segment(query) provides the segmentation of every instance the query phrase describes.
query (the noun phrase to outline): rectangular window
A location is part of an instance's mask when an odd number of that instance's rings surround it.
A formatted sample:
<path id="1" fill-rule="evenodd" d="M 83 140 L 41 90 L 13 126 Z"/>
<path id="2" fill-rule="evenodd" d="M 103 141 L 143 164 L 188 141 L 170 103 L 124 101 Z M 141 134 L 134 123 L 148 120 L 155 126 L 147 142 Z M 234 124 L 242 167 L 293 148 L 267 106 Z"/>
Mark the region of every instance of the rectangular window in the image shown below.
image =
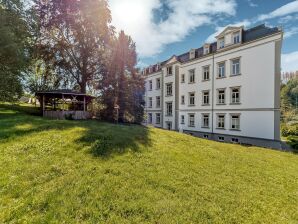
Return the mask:
<path id="1" fill-rule="evenodd" d="M 209 54 L 209 46 L 205 46 L 204 49 L 204 55 Z"/>
<path id="2" fill-rule="evenodd" d="M 224 78 L 225 76 L 225 62 L 221 62 L 223 63 L 219 63 L 218 66 L 218 78 Z"/>
<path id="3" fill-rule="evenodd" d="M 149 83 L 149 91 L 153 90 L 152 89 L 152 80 L 150 80 Z"/>
<path id="4" fill-rule="evenodd" d="M 148 123 L 151 124 L 152 124 L 152 113 L 148 113 Z"/>
<path id="5" fill-rule="evenodd" d="M 217 128 L 220 129 L 224 129 L 225 127 L 225 115 L 217 115 Z"/>
<path id="6" fill-rule="evenodd" d="M 189 105 L 193 106 L 194 104 L 195 106 L 195 93 L 189 93 Z"/>
<path id="7" fill-rule="evenodd" d="M 219 39 L 219 49 L 220 49 L 224 48 L 225 44 L 224 38 L 220 38 L 222 39 Z"/>
<path id="8" fill-rule="evenodd" d="M 160 78 L 157 78 L 156 81 L 156 89 L 160 89 Z"/>
<path id="9" fill-rule="evenodd" d="M 205 134 L 204 133 L 203 138 L 208 139 L 209 137 L 210 136 Z"/>
<path id="10" fill-rule="evenodd" d="M 156 124 L 160 124 L 160 120 L 161 116 L 160 118 L 160 113 L 156 113 Z"/>
<path id="11" fill-rule="evenodd" d="M 195 83 L 195 70 L 193 69 L 191 70 L 189 70 L 189 83 Z"/>
<path id="12" fill-rule="evenodd" d="M 210 66 L 204 66 L 203 69 L 203 80 L 205 81 L 209 80 L 210 76 L 209 77 L 210 70 Z"/>
<path id="13" fill-rule="evenodd" d="M 172 108 L 173 110 L 172 106 L 172 102 L 167 102 L 166 105 L 166 116 L 172 116 Z"/>
<path id="14" fill-rule="evenodd" d="M 225 104 L 225 89 L 218 89 L 217 94 L 218 92 L 218 97 L 217 98 L 218 102 L 216 103 L 221 104 Z"/>
<path id="15" fill-rule="evenodd" d="M 219 136 L 218 139 L 220 141 L 224 141 L 225 140 L 223 136 Z"/>
<path id="16" fill-rule="evenodd" d="M 172 96 L 172 83 L 167 83 L 166 86 L 166 96 Z"/>
<path id="17" fill-rule="evenodd" d="M 185 74 L 182 74 L 181 77 L 181 83 L 184 83 L 185 81 Z"/>
<path id="18" fill-rule="evenodd" d="M 181 124 L 185 124 L 185 119 L 184 115 L 181 115 Z"/>
<path id="19" fill-rule="evenodd" d="M 195 114 L 189 114 L 189 127 L 194 127 L 195 125 Z"/>
<path id="20" fill-rule="evenodd" d="M 160 96 L 156 96 L 156 108 L 160 108 Z"/>
<path id="21" fill-rule="evenodd" d="M 240 75 L 240 59 L 233 59 L 232 61 L 231 59 L 232 65 L 232 76 L 239 75 Z"/>
<path id="22" fill-rule="evenodd" d="M 149 97 L 148 100 L 149 100 L 149 104 L 148 107 L 151 108 L 152 108 L 152 97 Z"/>
<path id="23" fill-rule="evenodd" d="M 203 91 L 203 105 L 209 105 L 209 91 Z"/>
<path id="24" fill-rule="evenodd" d="M 234 143 L 239 143 L 239 139 L 237 138 L 231 138 L 231 142 Z"/>
<path id="25" fill-rule="evenodd" d="M 235 44 L 240 43 L 240 32 L 237 32 L 233 34 L 233 43 Z"/>
<path id="26" fill-rule="evenodd" d="M 231 129 L 234 130 L 240 130 L 240 115 L 231 115 Z"/>
<path id="27" fill-rule="evenodd" d="M 238 87 L 235 87 L 231 88 L 231 103 L 234 104 L 239 104 L 240 102 L 240 88 Z"/>
<path id="28" fill-rule="evenodd" d="M 167 75 L 172 75 L 173 74 L 172 71 L 172 66 L 168 66 L 170 67 L 167 67 Z"/>
<path id="29" fill-rule="evenodd" d="M 202 127 L 205 128 L 209 128 L 209 114 L 202 114 Z"/>
<path id="30" fill-rule="evenodd" d="M 181 104 L 183 104 L 184 106 L 185 102 L 185 96 L 183 94 L 181 97 Z"/>

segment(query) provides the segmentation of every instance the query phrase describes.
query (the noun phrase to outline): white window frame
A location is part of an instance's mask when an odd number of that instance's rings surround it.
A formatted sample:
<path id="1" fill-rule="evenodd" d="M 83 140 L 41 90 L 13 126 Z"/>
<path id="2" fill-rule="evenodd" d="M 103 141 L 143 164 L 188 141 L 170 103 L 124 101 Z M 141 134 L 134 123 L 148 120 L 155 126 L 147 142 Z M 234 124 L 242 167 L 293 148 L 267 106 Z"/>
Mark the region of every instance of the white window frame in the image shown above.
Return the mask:
<path id="1" fill-rule="evenodd" d="M 225 114 L 217 114 L 216 124 L 216 128 L 219 129 L 225 129 Z"/>
<path id="2" fill-rule="evenodd" d="M 161 123 L 161 114 L 160 113 L 156 113 L 156 122 L 154 123 L 159 124 Z"/>
<path id="3" fill-rule="evenodd" d="M 202 114 L 202 126 L 200 127 L 205 128 L 209 128 L 210 126 L 210 114 Z M 208 122 L 207 121 L 207 125 L 205 125 L 205 120 L 206 118 Z"/>
<path id="4" fill-rule="evenodd" d="M 185 83 L 185 74 L 182 74 L 181 77 L 181 83 Z"/>
<path id="5" fill-rule="evenodd" d="M 167 69 L 167 76 L 169 76 L 173 75 L 173 70 L 172 66 L 168 66 Z"/>
<path id="6" fill-rule="evenodd" d="M 188 101 L 189 105 L 190 106 L 195 106 L 195 92 L 190 92 L 189 95 L 189 103 Z"/>
<path id="7" fill-rule="evenodd" d="M 161 104 L 161 102 L 160 104 L 161 100 L 160 96 L 156 96 L 156 108 L 160 108 Z"/>
<path id="8" fill-rule="evenodd" d="M 173 116 L 173 102 L 166 102 L 166 116 Z M 171 107 L 168 106 L 171 105 Z M 171 110 L 168 109 L 172 108 L 171 109 Z"/>
<path id="9" fill-rule="evenodd" d="M 152 80 L 149 80 L 149 91 L 152 91 L 153 85 L 153 84 Z"/>
<path id="10" fill-rule="evenodd" d="M 181 97 L 181 104 L 184 105 L 185 103 L 185 96 L 183 94 Z"/>
<path id="11" fill-rule="evenodd" d="M 225 38 L 223 37 L 218 39 L 220 40 L 218 41 L 219 43 L 219 49 L 221 49 L 225 47 Z"/>
<path id="12" fill-rule="evenodd" d="M 189 73 L 189 82 L 190 84 L 195 83 L 195 69 L 192 69 L 188 71 Z"/>
<path id="13" fill-rule="evenodd" d="M 241 63 L 240 58 L 234 58 L 236 59 L 231 59 L 231 76 L 236 76 L 241 74 Z M 233 63 L 236 61 L 238 61 L 238 63 Z M 238 67 L 238 72 L 237 69 L 237 65 Z"/>
<path id="14" fill-rule="evenodd" d="M 239 87 L 232 87 L 230 88 L 231 94 L 231 103 L 229 104 L 240 104 L 241 100 L 241 88 Z M 237 89 L 238 91 L 238 98 L 235 98 L 234 96 L 234 92 L 232 91 Z M 236 100 L 237 99 L 239 100 Z"/>
<path id="15" fill-rule="evenodd" d="M 195 127 L 195 114 L 194 113 L 190 113 L 189 115 L 188 113 L 188 126 L 191 127 Z"/>
<path id="16" fill-rule="evenodd" d="M 156 78 L 156 90 L 159 90 L 161 86 L 160 78 Z"/>
<path id="17" fill-rule="evenodd" d="M 217 77 L 220 78 L 225 78 L 226 76 L 226 65 L 225 61 L 223 62 L 219 62 L 218 65 L 218 73 Z"/>
<path id="18" fill-rule="evenodd" d="M 223 105 L 226 103 L 225 99 L 226 101 L 226 97 L 225 90 L 227 89 L 224 88 L 220 88 L 222 89 L 217 89 L 217 104 L 219 105 Z M 223 94 L 219 92 L 223 91 Z"/>
<path id="19" fill-rule="evenodd" d="M 148 123 L 151 124 L 152 124 L 153 120 L 152 115 L 152 113 L 148 113 Z"/>
<path id="20" fill-rule="evenodd" d="M 185 124 L 185 115 L 181 115 L 181 124 Z"/>
<path id="21" fill-rule="evenodd" d="M 238 32 L 234 32 L 232 36 L 233 40 L 233 44 L 236 44 L 240 43 L 240 31 L 236 31 Z"/>
<path id="22" fill-rule="evenodd" d="M 208 66 L 203 66 L 202 70 L 203 72 L 203 76 L 202 80 L 205 81 L 211 80 L 210 79 L 210 65 L 206 65 Z M 206 78 L 207 77 L 209 78 Z"/>
<path id="23" fill-rule="evenodd" d="M 173 94 L 173 83 L 166 83 L 166 96 L 172 96 Z"/>
<path id="24" fill-rule="evenodd" d="M 148 108 L 152 108 L 153 105 L 153 101 L 152 97 L 148 97 L 148 101 L 149 103 L 148 104 Z"/>
<path id="25" fill-rule="evenodd" d="M 206 90 L 202 91 L 202 103 L 203 107 L 205 105 L 210 105 L 210 91 L 209 90 Z M 208 102 L 206 104 L 205 100 L 205 96 L 207 100 L 208 98 Z M 205 93 L 207 93 L 206 97 L 205 94 Z"/>
<path id="26" fill-rule="evenodd" d="M 218 136 L 218 141 L 224 142 L 225 140 L 224 136 Z"/>
<path id="27" fill-rule="evenodd" d="M 230 128 L 231 130 L 235 130 L 239 131 L 240 129 L 240 123 L 241 123 L 240 119 L 241 115 L 240 117 L 241 114 L 230 114 Z M 239 117 L 237 118 L 232 118 L 234 117 Z"/>
<path id="28" fill-rule="evenodd" d="M 204 46 L 204 55 L 205 55 L 210 53 L 210 46 Z"/>

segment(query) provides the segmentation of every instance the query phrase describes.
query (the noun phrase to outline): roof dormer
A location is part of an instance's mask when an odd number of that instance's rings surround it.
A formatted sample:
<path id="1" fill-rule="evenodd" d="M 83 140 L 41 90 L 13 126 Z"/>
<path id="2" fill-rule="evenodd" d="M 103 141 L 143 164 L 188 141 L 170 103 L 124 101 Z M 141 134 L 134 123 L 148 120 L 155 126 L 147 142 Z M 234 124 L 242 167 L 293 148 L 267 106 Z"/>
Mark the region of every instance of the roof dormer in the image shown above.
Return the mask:
<path id="1" fill-rule="evenodd" d="M 189 58 L 190 60 L 195 58 L 195 49 L 191 49 L 189 52 Z"/>
<path id="2" fill-rule="evenodd" d="M 227 26 L 217 37 L 216 35 L 217 43 L 217 49 L 221 49 L 231 45 L 238 44 L 240 44 L 242 41 L 242 34 L 243 26 L 237 27 L 231 26 Z"/>
<path id="3" fill-rule="evenodd" d="M 203 49 L 203 54 L 206 55 L 210 53 L 210 44 L 206 44 L 208 43 L 204 44 Z"/>

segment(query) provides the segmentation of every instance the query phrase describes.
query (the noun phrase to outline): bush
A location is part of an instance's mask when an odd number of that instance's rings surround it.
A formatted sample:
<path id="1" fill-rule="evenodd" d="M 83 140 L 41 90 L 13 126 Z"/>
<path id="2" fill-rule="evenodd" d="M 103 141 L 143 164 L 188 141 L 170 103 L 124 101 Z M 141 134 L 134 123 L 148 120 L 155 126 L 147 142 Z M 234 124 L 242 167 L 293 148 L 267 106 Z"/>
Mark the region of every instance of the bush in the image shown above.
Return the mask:
<path id="1" fill-rule="evenodd" d="M 282 136 L 286 137 L 289 136 L 298 136 L 298 124 L 289 125 L 285 124 L 282 124 L 281 128 L 281 132 Z"/>

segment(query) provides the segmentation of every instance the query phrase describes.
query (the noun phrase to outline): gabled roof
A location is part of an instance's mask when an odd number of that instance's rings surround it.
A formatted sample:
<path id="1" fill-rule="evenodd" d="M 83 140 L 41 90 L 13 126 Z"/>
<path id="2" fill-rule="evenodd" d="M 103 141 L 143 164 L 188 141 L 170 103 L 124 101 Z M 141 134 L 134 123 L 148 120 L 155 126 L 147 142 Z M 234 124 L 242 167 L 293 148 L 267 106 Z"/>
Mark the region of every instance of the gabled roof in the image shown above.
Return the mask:
<path id="1" fill-rule="evenodd" d="M 225 33 L 229 32 L 227 31 L 232 31 L 236 30 L 243 29 L 243 26 L 238 26 L 240 27 L 234 26 L 229 26 L 227 27 L 220 33 L 215 37 L 217 38 L 222 36 L 226 34 Z"/>

